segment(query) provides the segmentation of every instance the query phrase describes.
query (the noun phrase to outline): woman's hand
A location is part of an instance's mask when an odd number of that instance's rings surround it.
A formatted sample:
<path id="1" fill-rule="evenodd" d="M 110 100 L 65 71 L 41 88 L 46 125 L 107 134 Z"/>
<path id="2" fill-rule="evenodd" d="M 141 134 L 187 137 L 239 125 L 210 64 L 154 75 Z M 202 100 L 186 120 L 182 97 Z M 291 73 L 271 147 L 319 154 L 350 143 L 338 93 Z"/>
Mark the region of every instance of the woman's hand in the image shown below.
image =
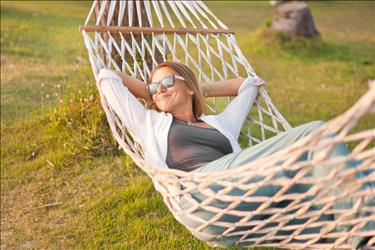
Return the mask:
<path id="1" fill-rule="evenodd" d="M 201 85 L 202 93 L 207 97 L 231 96 L 237 96 L 239 88 L 244 81 L 245 79 L 240 77 L 235 79 L 231 79 L 215 82 L 203 84 Z"/>
<path id="2" fill-rule="evenodd" d="M 146 101 L 148 102 L 150 100 L 150 96 L 147 91 L 146 86 L 143 82 L 128 75 L 124 73 L 117 71 L 112 71 L 115 73 L 120 76 L 121 80 L 122 78 L 122 83 L 126 86 L 133 95 L 138 98 L 142 98 Z"/>

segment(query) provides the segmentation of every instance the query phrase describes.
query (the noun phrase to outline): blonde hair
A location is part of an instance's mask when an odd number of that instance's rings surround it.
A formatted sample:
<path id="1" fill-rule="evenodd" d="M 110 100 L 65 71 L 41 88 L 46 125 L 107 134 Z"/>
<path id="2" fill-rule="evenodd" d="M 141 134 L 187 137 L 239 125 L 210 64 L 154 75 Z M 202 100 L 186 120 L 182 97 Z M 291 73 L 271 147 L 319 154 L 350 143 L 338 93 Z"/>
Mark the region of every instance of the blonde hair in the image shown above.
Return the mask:
<path id="1" fill-rule="evenodd" d="M 184 78 L 187 85 L 194 93 L 193 98 L 193 115 L 197 118 L 206 111 L 206 106 L 203 94 L 199 86 L 198 81 L 193 71 L 189 67 L 184 64 L 176 62 L 163 62 L 158 65 L 154 68 L 149 77 L 148 81 L 150 84 L 153 74 L 159 69 L 164 67 L 168 67 L 172 69 L 179 75 Z M 160 111 L 152 100 L 152 97 L 151 102 L 148 106 L 153 109 Z"/>

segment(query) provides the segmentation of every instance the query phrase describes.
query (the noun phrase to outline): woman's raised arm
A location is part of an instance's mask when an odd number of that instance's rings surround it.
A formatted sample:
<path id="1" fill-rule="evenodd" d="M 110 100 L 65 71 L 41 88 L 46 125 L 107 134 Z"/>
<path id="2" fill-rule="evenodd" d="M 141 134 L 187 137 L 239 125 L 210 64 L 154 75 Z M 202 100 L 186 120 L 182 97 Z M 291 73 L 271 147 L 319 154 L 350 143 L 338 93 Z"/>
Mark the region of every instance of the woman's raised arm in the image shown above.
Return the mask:
<path id="1" fill-rule="evenodd" d="M 239 88 L 244 81 L 245 79 L 241 78 L 237 78 L 235 79 L 231 79 L 214 82 L 203 84 L 201 86 L 203 94 L 208 97 L 229 96 L 237 96 Z"/>
<path id="2" fill-rule="evenodd" d="M 224 123 L 226 128 L 236 139 L 239 136 L 243 122 L 244 122 L 251 108 L 254 104 L 258 95 L 259 87 L 266 83 L 260 78 L 256 76 L 251 76 L 241 81 L 233 80 L 232 84 L 236 86 L 236 87 L 231 88 L 228 86 L 231 90 L 226 93 L 234 93 L 232 91 L 238 91 L 237 95 L 226 107 L 223 111 L 216 115 L 216 119 L 218 119 L 223 125 Z M 217 84 L 222 87 L 231 82 L 226 82 L 224 83 Z"/>
<path id="3" fill-rule="evenodd" d="M 144 100 L 149 101 L 150 97 L 146 88 L 146 86 L 143 82 L 124 73 L 117 71 L 112 71 L 121 77 L 123 83 L 135 97 L 139 98 L 143 98 Z"/>

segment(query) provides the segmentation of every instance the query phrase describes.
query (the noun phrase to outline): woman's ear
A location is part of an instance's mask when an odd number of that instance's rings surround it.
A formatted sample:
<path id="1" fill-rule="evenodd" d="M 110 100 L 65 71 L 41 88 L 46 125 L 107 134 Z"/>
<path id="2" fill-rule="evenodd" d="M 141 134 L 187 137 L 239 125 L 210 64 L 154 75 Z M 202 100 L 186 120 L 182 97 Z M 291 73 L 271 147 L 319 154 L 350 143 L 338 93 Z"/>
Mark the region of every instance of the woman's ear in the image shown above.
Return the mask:
<path id="1" fill-rule="evenodd" d="M 188 91 L 189 95 L 193 96 L 194 95 L 194 91 L 193 90 L 189 88 Z"/>

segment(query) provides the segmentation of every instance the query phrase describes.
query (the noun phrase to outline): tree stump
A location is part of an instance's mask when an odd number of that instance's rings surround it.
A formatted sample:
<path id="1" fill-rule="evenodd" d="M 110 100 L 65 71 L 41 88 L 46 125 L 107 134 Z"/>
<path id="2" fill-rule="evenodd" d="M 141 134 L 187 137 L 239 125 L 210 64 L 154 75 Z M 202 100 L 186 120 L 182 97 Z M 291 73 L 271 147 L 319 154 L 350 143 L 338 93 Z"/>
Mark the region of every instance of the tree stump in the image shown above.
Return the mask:
<path id="1" fill-rule="evenodd" d="M 285 1 L 280 3 L 277 3 L 276 10 L 274 14 L 271 26 L 271 29 L 295 36 L 302 37 L 313 37 L 319 35 L 319 33 L 315 27 L 314 21 L 307 3 L 299 1 Z"/>

